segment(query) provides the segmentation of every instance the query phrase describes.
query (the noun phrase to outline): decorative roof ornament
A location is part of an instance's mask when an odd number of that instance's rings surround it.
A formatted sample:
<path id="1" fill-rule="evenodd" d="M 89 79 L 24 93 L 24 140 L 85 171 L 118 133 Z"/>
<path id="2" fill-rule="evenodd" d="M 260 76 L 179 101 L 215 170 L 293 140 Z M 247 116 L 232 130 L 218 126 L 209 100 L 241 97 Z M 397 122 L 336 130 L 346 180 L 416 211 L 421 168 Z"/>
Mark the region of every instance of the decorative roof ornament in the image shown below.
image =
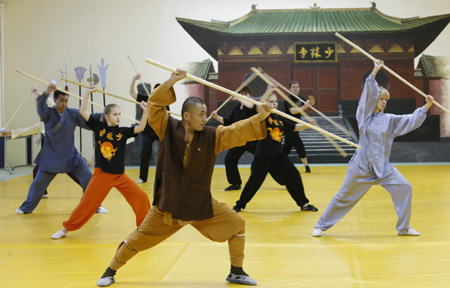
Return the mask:
<path id="1" fill-rule="evenodd" d="M 251 11 L 258 10 L 256 8 L 258 4 L 252 4 L 251 9 L 253 10 Z"/>
<path id="2" fill-rule="evenodd" d="M 320 9 L 321 7 L 322 6 L 317 6 L 317 2 L 316 4 L 315 2 L 313 7 L 310 6 L 311 10 L 315 10 L 316 11 Z"/>

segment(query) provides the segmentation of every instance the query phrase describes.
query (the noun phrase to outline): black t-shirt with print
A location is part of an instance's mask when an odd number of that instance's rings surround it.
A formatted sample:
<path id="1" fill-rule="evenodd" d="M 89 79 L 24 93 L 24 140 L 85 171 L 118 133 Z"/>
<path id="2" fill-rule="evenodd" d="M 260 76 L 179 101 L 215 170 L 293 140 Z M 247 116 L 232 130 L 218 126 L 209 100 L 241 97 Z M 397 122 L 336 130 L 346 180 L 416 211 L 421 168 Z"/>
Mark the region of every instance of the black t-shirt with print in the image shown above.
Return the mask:
<path id="1" fill-rule="evenodd" d="M 255 156 L 260 157 L 273 157 L 277 156 L 283 152 L 281 144 L 284 134 L 290 134 L 294 132 L 295 126 L 292 121 L 286 121 L 286 119 L 276 114 L 272 114 L 264 120 L 266 121 L 267 135 L 265 139 L 259 140 L 256 149 Z"/>
<path id="2" fill-rule="evenodd" d="M 105 123 L 93 118 L 92 114 L 87 123 L 94 133 L 95 145 L 95 167 L 101 168 L 103 172 L 114 174 L 124 174 L 124 164 L 126 148 L 126 143 L 128 138 L 136 136 L 134 133 L 134 127 L 129 127 L 109 126 Z"/>
<path id="3" fill-rule="evenodd" d="M 251 117 L 257 114 L 256 105 L 252 108 L 249 108 L 244 105 L 242 109 L 240 109 L 240 104 L 239 104 L 234 107 L 234 108 L 228 118 L 223 118 L 224 124 L 224 126 L 228 126 L 234 123 Z M 256 147 L 257 141 L 249 141 L 243 146 L 247 149 L 254 151 L 255 147 Z"/>
<path id="4" fill-rule="evenodd" d="M 249 108 L 244 105 L 242 109 L 240 109 L 240 103 L 233 108 L 233 109 L 231 113 L 228 118 L 223 118 L 224 124 L 224 126 L 228 126 L 238 121 L 249 118 L 257 114 L 256 108 L 256 104 L 253 108 Z"/>
<path id="5" fill-rule="evenodd" d="M 301 119 L 301 113 L 293 114 L 290 112 L 289 108 L 293 107 L 288 103 L 290 102 L 285 101 L 284 106 L 286 114 L 290 115 L 299 119 Z M 292 95 L 289 95 L 289 99 L 293 101 L 297 106 L 301 107 L 305 104 L 301 101 L 296 97 Z M 306 102 L 305 97 L 301 96 L 297 96 L 302 99 Z"/>

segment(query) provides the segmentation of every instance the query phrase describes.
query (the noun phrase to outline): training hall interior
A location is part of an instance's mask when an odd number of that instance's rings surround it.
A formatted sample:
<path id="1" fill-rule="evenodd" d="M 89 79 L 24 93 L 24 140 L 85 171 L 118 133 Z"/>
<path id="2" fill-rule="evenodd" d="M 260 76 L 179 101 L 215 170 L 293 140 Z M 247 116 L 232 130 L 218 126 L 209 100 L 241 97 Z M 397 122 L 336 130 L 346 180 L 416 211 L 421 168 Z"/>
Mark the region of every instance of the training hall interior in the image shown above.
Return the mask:
<path id="1" fill-rule="evenodd" d="M 138 84 L 149 83 L 150 95 L 158 83 L 165 83 L 176 68 L 186 69 L 187 77 L 174 85 L 177 100 L 170 105 L 170 117 L 181 121 L 182 102 L 194 95 L 204 101 L 208 117 L 214 110 L 225 119 L 239 103 L 236 99 L 244 86 L 251 88 L 251 101 L 257 102 L 271 85 L 277 87 L 278 112 L 286 116 L 290 81 L 298 81 L 301 95 L 312 102 L 300 121 L 317 123 L 298 133 L 304 144 L 309 172 L 293 147 L 286 155 L 299 172 L 306 196 L 319 211 L 302 211 L 285 187 L 268 175 L 256 194 L 239 214 L 245 221 L 245 256 L 243 268 L 261 287 L 447 287 L 450 280 L 450 176 L 450 3 L 445 0 L 396 1 L 380 0 L 374 2 L 358 0 L 333 1 L 249 0 L 210 1 L 202 0 L 56 1 L 0 0 L 0 216 L 0 287 L 97 287 L 97 281 L 111 262 L 120 244 L 137 228 L 134 211 L 116 188 L 111 189 L 101 205 L 107 213 L 95 213 L 83 227 L 60 239 L 52 239 L 52 235 L 67 221 L 83 195 L 83 189 L 64 172 L 59 173 L 47 187 L 48 191 L 31 213 L 18 214 L 17 210 L 27 198 L 46 133 L 54 133 L 39 116 L 37 98 L 52 84 L 69 95 L 67 108 L 79 109 L 83 95 L 91 85 L 96 87 L 87 108 L 90 113 L 102 113 L 104 106 L 114 103 L 121 107 L 120 127 L 138 126 L 142 111 L 130 92 L 138 90 Z M 312 237 L 314 228 L 346 178 L 350 161 L 359 148 L 359 129 L 356 113 L 365 81 L 374 67 L 373 59 L 384 59 L 384 66 L 376 76 L 376 82 L 391 93 L 384 113 L 406 115 L 425 105 L 427 94 L 435 99 L 420 128 L 394 139 L 389 160 L 412 186 L 411 227 L 420 232 L 420 236 L 398 236 L 396 228 L 397 214 L 390 194 L 380 185 L 373 185 L 364 196 L 343 218 L 320 237 Z M 212 242 L 188 224 L 155 247 L 140 252 L 116 273 L 114 287 L 245 287 L 226 281 L 230 266 L 228 242 Z M 140 133 L 124 143 L 124 172 L 153 202 L 159 145 L 158 140 L 147 144 Z M 230 184 L 226 166 L 228 149 L 217 154 L 210 189 L 212 197 L 230 207 L 235 206 L 251 174 L 254 155 L 246 151 L 239 159 L 238 168 L 243 184 L 235 190 L 225 190 Z M 73 145 L 93 173 L 96 144 L 93 131 L 76 127 L 73 132 Z M 151 145 L 147 181 L 140 181 L 144 145 Z M 207 126 L 217 127 L 222 124 L 214 118 L 208 119 Z M 59 155 L 66 156 L 64 147 L 58 146 Z M 56 164 L 57 158 L 44 161 Z"/>

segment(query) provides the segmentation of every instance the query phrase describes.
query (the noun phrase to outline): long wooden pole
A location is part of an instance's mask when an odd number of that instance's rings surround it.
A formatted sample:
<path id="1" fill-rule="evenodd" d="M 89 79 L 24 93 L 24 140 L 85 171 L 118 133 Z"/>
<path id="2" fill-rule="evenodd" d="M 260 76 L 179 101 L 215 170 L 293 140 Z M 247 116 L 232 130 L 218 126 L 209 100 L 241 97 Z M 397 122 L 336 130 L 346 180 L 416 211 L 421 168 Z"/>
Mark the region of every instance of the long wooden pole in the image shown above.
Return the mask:
<path id="1" fill-rule="evenodd" d="M 240 90 L 246 86 L 258 76 L 254 73 L 248 77 L 248 78 L 234 91 L 238 93 Z M 219 108 L 215 110 L 216 112 L 216 113 L 226 105 L 229 101 L 233 99 L 234 96 L 229 96 L 222 104 L 222 105 L 218 107 Z M 212 117 L 212 113 L 207 119 L 205 123 L 207 123 Z"/>
<path id="2" fill-rule="evenodd" d="M 32 93 L 31 90 L 19 106 L 8 122 L 6 124 L 4 128 L 5 129 L 6 129 L 18 113 L 19 111 L 23 106 L 29 98 L 31 95 Z M 34 85 L 32 89 L 35 89 L 33 88 L 37 85 Z"/>
<path id="3" fill-rule="evenodd" d="M 129 55 L 127 56 L 132 66 L 135 71 L 136 74 L 140 74 L 137 69 L 132 60 L 130 56 Z M 148 96 L 150 97 L 150 93 L 147 88 L 141 77 L 140 80 Z M 182 116 L 179 114 L 178 114 L 170 111 L 166 111 L 170 114 L 177 116 L 181 118 Z"/>
<path id="4" fill-rule="evenodd" d="M 313 120 L 307 113 L 300 109 L 300 107 L 294 102 L 282 91 L 277 87 L 275 90 L 278 94 L 284 98 L 290 105 L 298 110 L 301 115 L 311 122 Z M 326 135 L 324 135 L 324 136 L 328 142 L 329 141 L 336 150 L 344 157 L 348 155 L 333 139 Z M 253 67 L 252 66 L 251 70 L 270 86 L 274 86 L 274 84 L 268 79 L 257 69 Z M 319 127 L 321 126 L 317 125 L 315 126 Z"/>
<path id="5" fill-rule="evenodd" d="M 18 113 L 19 111 L 23 106 L 32 94 L 32 90 L 35 89 L 35 88 L 39 82 L 36 82 L 32 87 L 32 89 L 25 98 L 19 106 L 8 122 L 6 124 L 4 127 L 4 129 L 6 129 Z M 59 53 L 54 59 L 44 72 L 41 77 L 42 78 L 47 74 L 49 70 L 57 59 L 61 53 Z"/>
<path id="6" fill-rule="evenodd" d="M 140 75 L 130 56 L 129 55 L 127 56 L 135 72 L 135 73 Z M 150 93 L 147 88 L 141 76 L 141 78 L 139 79 L 142 85 L 148 96 L 150 96 Z"/>
<path id="7" fill-rule="evenodd" d="M 129 99 L 104 91 L 97 90 L 94 92 L 97 92 L 105 94 L 113 97 L 119 99 L 130 102 L 135 104 L 140 105 L 140 102 L 139 102 Z M 63 77 L 59 80 L 63 81 L 76 85 L 81 86 L 79 87 L 89 88 L 89 86 L 83 84 L 67 79 Z M 179 114 L 168 111 L 170 113 L 175 115 L 176 116 L 181 117 Z"/>
<path id="8" fill-rule="evenodd" d="M 20 70 L 16 69 L 15 71 L 21 74 L 37 81 L 47 86 L 51 85 L 47 82 L 29 74 Z M 57 87 L 56 86 L 56 90 L 63 92 L 65 94 L 69 95 L 78 99 L 82 100 L 82 97 L 67 91 L 61 88 Z M 127 119 L 136 123 L 140 123 L 141 122 L 126 115 L 122 114 L 121 115 L 121 116 Z M 94 102 L 88 101 L 88 103 L 93 105 L 102 109 L 104 109 L 104 106 L 101 105 Z"/>
<path id="9" fill-rule="evenodd" d="M 321 116 L 326 120 L 344 133 L 349 136 L 351 135 L 350 132 L 341 125 L 336 122 L 330 118 L 328 117 L 317 109 L 312 106 L 310 106 L 310 110 L 311 109 Z M 276 85 L 286 92 L 300 100 L 301 102 L 306 103 L 306 101 L 305 101 L 296 95 L 291 92 L 288 88 L 284 86 L 268 74 L 264 72 L 263 75 L 265 76 Z"/>
<path id="10" fill-rule="evenodd" d="M 115 98 L 119 99 L 133 103 L 137 104 L 141 104 L 139 102 L 116 95 L 105 91 L 96 90 L 95 92 L 97 92 L 105 94 Z M 76 85 L 89 89 L 90 87 L 87 85 L 82 84 L 63 77 L 63 78 L 60 79 L 60 81 L 63 81 Z"/>
<path id="11" fill-rule="evenodd" d="M 321 133 L 329 136 L 359 149 L 361 148 L 361 146 L 341 137 L 338 136 L 331 133 L 299 119 L 278 110 L 274 109 L 273 108 L 272 113 L 275 113 L 295 122 L 302 124 Z M 210 87 L 249 102 L 259 106 L 261 106 L 261 103 L 248 97 L 242 95 L 233 91 L 210 82 L 197 77 L 187 73 L 186 77 L 192 80 Z M 147 58 L 146 62 L 150 64 L 161 68 L 171 72 L 176 73 L 176 69 L 170 67 L 163 64 Z"/>
<path id="12" fill-rule="evenodd" d="M 427 98 L 428 95 L 427 95 L 422 91 L 410 83 L 398 74 L 383 64 L 383 68 L 401 81 L 408 86 L 414 90 L 425 98 Z M 373 61 L 376 61 L 377 59 L 352 42 L 341 35 L 337 32 L 336 31 L 335 35 L 342 40 L 347 43 L 366 56 Z M 433 104 L 440 108 L 449 114 L 450 114 L 450 110 L 447 109 L 437 102 L 433 100 Z"/>

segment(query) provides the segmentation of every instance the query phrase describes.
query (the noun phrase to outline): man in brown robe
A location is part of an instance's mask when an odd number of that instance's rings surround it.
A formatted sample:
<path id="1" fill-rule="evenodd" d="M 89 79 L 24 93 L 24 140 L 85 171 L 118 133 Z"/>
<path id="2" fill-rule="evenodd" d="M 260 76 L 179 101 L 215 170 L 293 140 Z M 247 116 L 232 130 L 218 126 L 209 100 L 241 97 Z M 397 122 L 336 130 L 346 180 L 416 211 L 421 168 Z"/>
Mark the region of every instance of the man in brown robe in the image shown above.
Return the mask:
<path id="1" fill-rule="evenodd" d="M 199 97 L 189 97 L 183 104 L 181 121 L 170 117 L 165 107 L 177 101 L 172 85 L 186 76 L 186 71 L 178 70 L 170 78 L 153 92 L 148 101 L 149 124 L 157 134 L 161 142 L 158 150 L 153 205 L 143 222 L 119 247 L 111 263 L 97 283 L 101 287 L 108 286 L 115 282 L 114 276 L 117 270 L 140 251 L 151 248 L 171 236 L 185 225 L 190 224 L 206 237 L 214 241 L 223 242 L 228 241 L 231 265 L 231 270 L 226 279 L 228 282 L 249 285 L 258 284 L 243 271 L 245 240 L 245 220 L 225 204 L 213 199 L 210 191 L 212 175 L 217 154 L 224 150 L 243 145 L 249 141 L 263 139 L 266 135 L 265 119 L 271 114 L 266 104 L 259 114 L 228 126 L 210 127 L 205 125 L 207 117 L 207 107 Z"/>

